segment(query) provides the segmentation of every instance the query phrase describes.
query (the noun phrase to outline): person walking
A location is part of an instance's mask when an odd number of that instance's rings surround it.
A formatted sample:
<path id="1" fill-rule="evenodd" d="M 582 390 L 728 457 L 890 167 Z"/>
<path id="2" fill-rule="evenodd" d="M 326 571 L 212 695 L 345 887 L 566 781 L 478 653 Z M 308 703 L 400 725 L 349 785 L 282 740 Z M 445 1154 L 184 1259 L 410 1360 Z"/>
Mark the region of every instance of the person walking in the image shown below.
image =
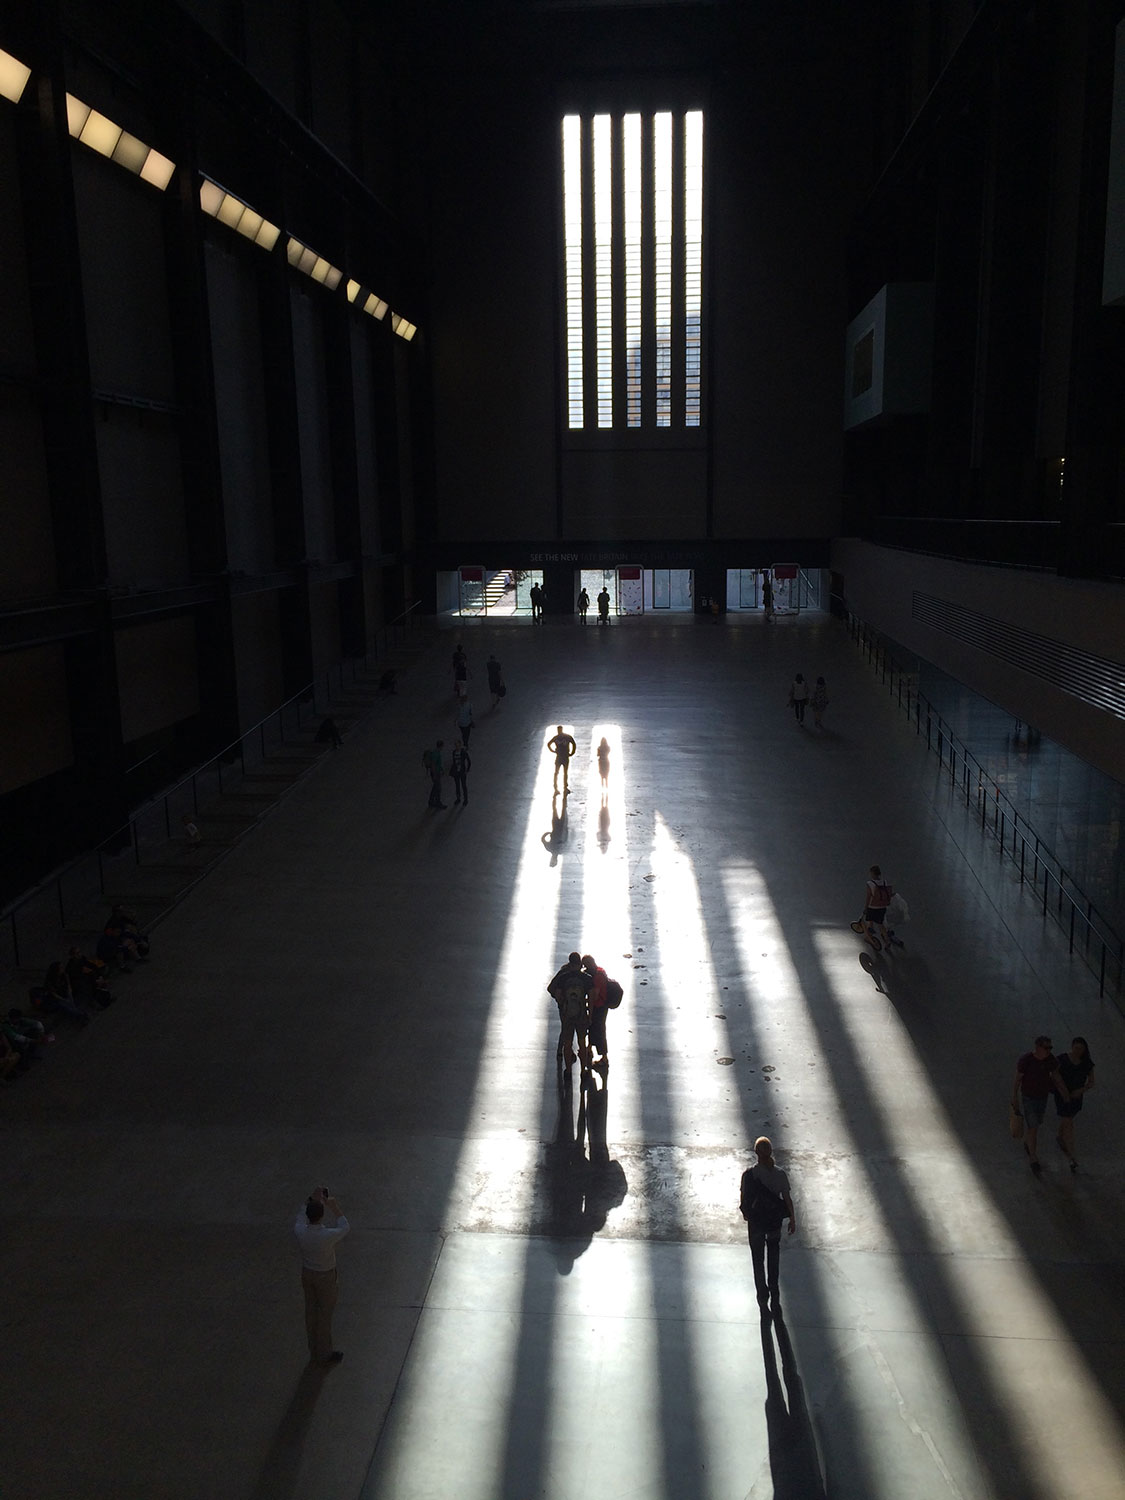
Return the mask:
<path id="1" fill-rule="evenodd" d="M 780 1318 L 779 1281 L 779 1253 L 781 1225 L 788 1217 L 790 1235 L 796 1232 L 796 1220 L 788 1176 L 774 1161 L 771 1139 L 762 1135 L 753 1143 L 757 1161 L 742 1174 L 740 1192 L 740 1209 L 747 1225 L 758 1304 L 764 1310 L 770 1300 L 774 1315 Z"/>
<path id="2" fill-rule="evenodd" d="M 762 592 L 764 619 L 768 622 L 772 621 L 774 614 L 774 598 L 772 581 L 768 570 L 763 572 Z"/>
<path id="3" fill-rule="evenodd" d="M 877 953 L 885 948 L 890 953 L 894 947 L 904 947 L 903 943 L 886 924 L 887 910 L 894 895 L 894 888 L 882 878 L 880 866 L 870 867 L 865 888 L 863 918 L 851 924 L 853 930 L 865 936 Z"/>
<path id="4" fill-rule="evenodd" d="M 814 726 L 819 729 L 823 728 L 823 715 L 828 705 L 826 682 L 823 676 L 818 676 L 811 695 L 811 705 L 814 716 Z"/>
<path id="5" fill-rule="evenodd" d="M 450 773 L 454 782 L 456 794 L 454 798 L 454 803 L 462 803 L 467 807 L 468 803 L 467 776 L 471 768 L 471 761 L 467 749 L 459 739 L 455 744 L 452 754 Z"/>
<path id="6" fill-rule="evenodd" d="M 597 756 L 602 796 L 603 800 L 608 799 L 608 782 L 610 766 L 610 747 L 607 740 L 604 736 L 600 741 L 597 751 Z"/>
<path id="7" fill-rule="evenodd" d="M 541 620 L 543 608 L 543 590 L 539 583 L 534 583 L 529 590 L 529 595 L 531 606 L 533 623 Z"/>
<path id="8" fill-rule="evenodd" d="M 1094 1064 L 1084 1037 L 1075 1036 L 1068 1051 L 1057 1058 L 1058 1072 L 1070 1097 L 1064 1100 L 1056 1089 L 1055 1102 L 1059 1125 L 1057 1140 L 1059 1147 L 1068 1158 L 1071 1172 L 1076 1174 L 1078 1167 L 1075 1152 L 1075 1118 L 1082 1109 L 1084 1096 L 1094 1087 Z"/>
<path id="9" fill-rule="evenodd" d="M 587 589 L 583 586 L 579 594 L 577 604 L 580 620 L 583 625 L 587 624 L 587 614 L 590 603 L 590 599 Z"/>
<path id="10" fill-rule="evenodd" d="M 805 711 L 809 696 L 809 687 L 802 674 L 798 672 L 790 689 L 788 701 L 794 711 L 796 722 L 803 725 L 805 715 Z"/>
<path id="11" fill-rule="evenodd" d="M 466 695 L 460 700 L 457 718 L 457 730 L 463 744 L 467 749 L 471 733 L 475 726 L 471 701 Z"/>
<path id="12" fill-rule="evenodd" d="M 555 754 L 554 789 L 558 791 L 558 780 L 560 768 L 563 774 L 563 786 L 564 794 L 568 792 L 568 775 L 570 758 L 576 753 L 577 746 L 573 737 L 564 731 L 562 724 L 557 726 L 557 733 L 547 743 L 547 748 Z"/>
<path id="13" fill-rule="evenodd" d="M 501 665 L 494 654 L 490 654 L 486 663 L 486 669 L 489 689 L 492 695 L 492 708 L 496 707 L 507 692 L 503 682 Z"/>
<path id="14" fill-rule="evenodd" d="M 1035 1039 L 1033 1050 L 1022 1055 L 1017 1061 L 1011 1101 L 1013 1111 L 1023 1116 L 1026 1128 L 1024 1149 L 1029 1158 L 1030 1169 L 1037 1178 L 1041 1174 L 1042 1168 L 1037 1156 L 1037 1142 L 1038 1130 L 1044 1119 L 1048 1097 L 1053 1089 L 1065 1104 L 1070 1098 L 1069 1090 L 1060 1073 L 1058 1061 L 1053 1055 L 1051 1039 L 1044 1034 Z"/>
<path id="15" fill-rule="evenodd" d="M 467 683 L 469 675 L 468 659 L 462 644 L 458 643 L 455 647 L 452 657 L 452 670 L 454 681 L 454 691 L 456 696 L 461 697 L 467 692 L 467 686 L 461 686 Z"/>
<path id="16" fill-rule="evenodd" d="M 338 1296 L 336 1252 L 339 1241 L 349 1232 L 350 1226 L 337 1201 L 327 1188 L 318 1188 L 310 1195 L 295 1222 L 294 1231 L 302 1257 L 302 1284 L 305 1306 L 306 1330 L 310 1357 L 316 1364 L 328 1367 L 343 1360 L 343 1352 L 332 1348 L 332 1319 Z"/>
<path id="17" fill-rule="evenodd" d="M 598 611 L 598 625 L 608 625 L 609 621 L 610 595 L 604 585 L 597 597 Z"/>
<path id="18" fill-rule="evenodd" d="M 444 768 L 443 761 L 444 741 L 439 739 L 434 747 L 423 752 L 422 760 L 424 768 L 431 779 L 431 788 L 428 807 L 432 809 L 443 809 L 447 806 L 441 800 L 441 785 Z"/>

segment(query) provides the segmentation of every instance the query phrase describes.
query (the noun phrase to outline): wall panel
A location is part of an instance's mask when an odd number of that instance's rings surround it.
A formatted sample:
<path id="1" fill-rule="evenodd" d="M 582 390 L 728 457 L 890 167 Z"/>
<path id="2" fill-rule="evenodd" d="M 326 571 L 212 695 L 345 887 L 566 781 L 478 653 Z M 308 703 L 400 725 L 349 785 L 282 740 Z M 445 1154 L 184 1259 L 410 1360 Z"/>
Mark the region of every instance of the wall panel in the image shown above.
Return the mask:
<path id="1" fill-rule="evenodd" d="M 54 541 L 40 412 L 35 400 L 13 388 L 0 386 L 0 600 L 11 601 L 50 594 L 57 588 Z"/>
<path id="2" fill-rule="evenodd" d="M 9 373 L 29 374 L 34 372 L 36 364 L 29 297 L 21 190 L 15 138 L 15 112 L 8 106 L 0 110 L 0 271 L 0 369 Z"/>
<path id="3" fill-rule="evenodd" d="M 63 647 L 57 643 L 26 650 L 0 654 L 0 700 L 6 707 L 3 732 L 0 736 L 0 796 L 48 776 L 74 763 L 68 704 L 68 692 Z M 19 713 L 11 712 L 13 705 L 19 705 Z"/>
<path id="4" fill-rule="evenodd" d="M 311 559 L 326 562 L 336 558 L 336 546 L 325 364 L 325 344 L 319 296 L 294 286 L 291 294 L 294 358 L 303 498 L 304 502 L 306 555 Z"/>
<path id="5" fill-rule="evenodd" d="M 209 242 L 205 251 L 215 398 L 229 566 L 232 571 L 261 575 L 276 565 L 268 435 L 256 277 L 243 256 Z"/>
<path id="6" fill-rule="evenodd" d="M 232 601 L 232 613 L 237 681 L 239 724 L 243 731 L 256 724 L 285 699 L 279 600 L 277 592 L 263 592 L 235 597 Z"/>
<path id="7" fill-rule="evenodd" d="M 157 414 L 114 408 L 106 410 L 96 428 L 96 435 L 106 541 L 108 578 L 111 583 L 148 585 L 188 579 L 190 572 L 178 434 L 171 420 Z"/>
<path id="8" fill-rule="evenodd" d="M 114 637 L 122 738 L 126 745 L 199 713 L 198 659 L 194 617 L 183 615 L 116 630 Z"/>

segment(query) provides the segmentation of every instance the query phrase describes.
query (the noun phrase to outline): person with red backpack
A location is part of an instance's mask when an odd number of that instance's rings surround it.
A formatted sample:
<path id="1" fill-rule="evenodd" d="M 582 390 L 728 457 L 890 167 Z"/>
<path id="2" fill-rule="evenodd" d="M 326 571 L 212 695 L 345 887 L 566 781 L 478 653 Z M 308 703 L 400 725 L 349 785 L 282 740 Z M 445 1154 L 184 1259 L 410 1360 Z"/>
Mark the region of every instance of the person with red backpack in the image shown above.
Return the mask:
<path id="1" fill-rule="evenodd" d="M 894 895 L 894 887 L 883 880 L 879 866 L 875 865 L 870 868 L 865 889 L 865 901 L 863 918 L 851 924 L 854 931 L 863 934 L 877 953 L 885 947 L 889 952 L 893 946 L 902 947 L 903 943 L 886 924 L 888 908 Z"/>
<path id="2" fill-rule="evenodd" d="M 582 955 L 583 970 L 592 978 L 592 986 L 589 993 L 589 1043 L 591 1060 L 595 1051 L 599 1052 L 599 1061 L 593 1065 L 603 1071 L 608 1068 L 608 1050 L 606 1034 L 607 1011 L 620 1005 L 623 994 L 621 985 L 608 977 L 606 971 L 597 965 L 591 954 Z"/>

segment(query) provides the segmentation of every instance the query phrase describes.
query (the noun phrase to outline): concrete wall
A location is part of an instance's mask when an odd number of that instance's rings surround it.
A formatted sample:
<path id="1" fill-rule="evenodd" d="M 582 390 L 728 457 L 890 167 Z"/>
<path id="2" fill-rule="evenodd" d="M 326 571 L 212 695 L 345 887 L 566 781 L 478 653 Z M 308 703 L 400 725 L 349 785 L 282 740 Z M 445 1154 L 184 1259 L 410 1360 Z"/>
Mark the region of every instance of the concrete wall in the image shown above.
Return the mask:
<path id="1" fill-rule="evenodd" d="M 844 539 L 833 544 L 832 567 L 843 579 L 844 595 L 850 607 L 869 624 L 949 674 L 1118 781 L 1125 781 L 1125 718 L 1095 707 L 1031 671 L 1016 667 L 992 653 L 914 619 L 914 595 L 919 592 L 952 602 L 1035 635 L 1049 638 L 1094 656 L 1120 663 L 1120 681 L 1125 682 L 1125 591 L 1113 585 L 1062 579 L 1052 575 L 968 564 L 921 556 Z"/>

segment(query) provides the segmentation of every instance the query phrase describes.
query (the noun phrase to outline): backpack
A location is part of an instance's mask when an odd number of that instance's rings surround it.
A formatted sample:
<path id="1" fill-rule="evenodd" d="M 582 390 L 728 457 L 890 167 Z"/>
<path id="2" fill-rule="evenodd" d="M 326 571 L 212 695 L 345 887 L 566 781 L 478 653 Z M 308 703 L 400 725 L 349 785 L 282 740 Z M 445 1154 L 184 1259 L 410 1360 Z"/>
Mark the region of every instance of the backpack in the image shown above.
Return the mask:
<path id="1" fill-rule="evenodd" d="M 740 1207 L 743 1218 L 756 1230 L 763 1233 L 771 1233 L 780 1229 L 787 1212 L 783 1199 L 765 1186 L 754 1174 L 754 1168 L 749 1168 L 744 1172 L 741 1180 Z"/>
<path id="2" fill-rule="evenodd" d="M 563 995 L 563 1014 L 566 1020 L 577 1020 L 585 1015 L 587 992 L 581 980 L 581 975 L 569 975 L 564 979 L 562 987 Z"/>
<path id="3" fill-rule="evenodd" d="M 885 908 L 889 906 L 894 894 L 894 888 L 888 882 L 877 881 L 872 883 L 874 888 L 870 905 L 874 908 Z"/>
<path id="4" fill-rule="evenodd" d="M 607 977 L 606 986 L 606 1004 L 608 1008 L 616 1009 L 621 1005 L 623 997 L 623 989 L 619 982 Z"/>

